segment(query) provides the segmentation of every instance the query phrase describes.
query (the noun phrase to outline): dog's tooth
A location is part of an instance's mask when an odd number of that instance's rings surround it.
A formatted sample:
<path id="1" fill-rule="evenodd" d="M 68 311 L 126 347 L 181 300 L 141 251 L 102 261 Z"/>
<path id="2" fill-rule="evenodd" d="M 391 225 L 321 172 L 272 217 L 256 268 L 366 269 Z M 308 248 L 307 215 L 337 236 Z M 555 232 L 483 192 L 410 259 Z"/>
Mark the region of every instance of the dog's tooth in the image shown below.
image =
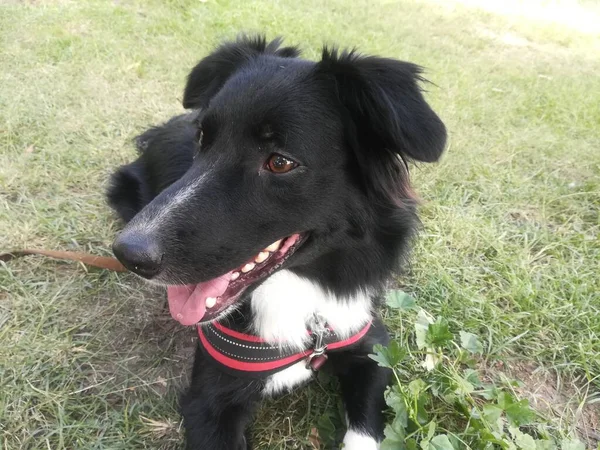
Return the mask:
<path id="1" fill-rule="evenodd" d="M 271 244 L 271 245 L 264 249 L 266 251 L 273 252 L 277 250 L 280 246 L 282 240 L 281 239 L 277 241 Z"/>
<path id="2" fill-rule="evenodd" d="M 230 277 L 230 280 L 233 281 L 237 279 L 238 277 L 239 279 L 240 273 L 238 272 L 233 272 Z"/>
<path id="3" fill-rule="evenodd" d="M 264 251 L 259 253 L 258 254 L 254 261 L 257 263 L 261 263 L 265 261 L 269 257 L 269 253 L 268 251 Z"/>
<path id="4" fill-rule="evenodd" d="M 255 268 L 255 264 L 253 263 L 248 263 L 242 267 L 241 271 L 244 273 L 246 273 L 250 271 Z"/>
<path id="5" fill-rule="evenodd" d="M 206 308 L 210 309 L 216 305 L 217 299 L 214 297 L 208 297 L 206 300 Z"/>

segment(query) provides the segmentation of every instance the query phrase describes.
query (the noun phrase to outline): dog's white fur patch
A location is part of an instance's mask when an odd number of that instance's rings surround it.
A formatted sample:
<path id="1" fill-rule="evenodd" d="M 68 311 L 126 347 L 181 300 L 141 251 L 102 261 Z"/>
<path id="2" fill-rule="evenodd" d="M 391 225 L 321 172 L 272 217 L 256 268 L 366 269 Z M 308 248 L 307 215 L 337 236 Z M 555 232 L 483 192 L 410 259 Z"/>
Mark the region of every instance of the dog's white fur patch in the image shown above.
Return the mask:
<path id="1" fill-rule="evenodd" d="M 351 429 L 348 429 L 344 437 L 343 442 L 343 450 L 379 450 L 379 443 L 371 436 L 359 431 Z"/>
<path id="2" fill-rule="evenodd" d="M 265 386 L 263 390 L 263 395 L 271 396 L 283 392 L 307 381 L 312 378 L 313 374 L 312 370 L 306 368 L 306 361 L 303 360 L 267 378 Z"/>
<path id="3" fill-rule="evenodd" d="M 307 279 L 301 277 L 287 270 L 281 270 L 270 277 L 253 292 L 251 304 L 254 317 L 253 325 L 258 336 L 273 344 L 300 349 L 304 349 L 309 338 L 307 331 L 308 326 L 316 314 L 326 321 L 341 338 L 345 338 L 360 330 L 372 317 L 372 305 L 371 298 L 367 292 L 361 291 L 352 296 L 345 298 L 337 298 L 317 284 Z"/>
<path id="4" fill-rule="evenodd" d="M 337 298 L 315 283 L 286 270 L 282 270 L 273 275 L 254 291 L 251 302 L 254 317 L 253 324 L 255 333 L 273 345 L 304 350 L 310 338 L 306 330 L 316 314 L 326 321 L 341 338 L 346 338 L 358 331 L 372 318 L 371 309 L 372 305 L 370 296 L 365 291 L 346 298 Z M 310 379 L 312 373 L 310 369 L 306 369 L 306 360 L 302 361 L 267 378 L 263 394 L 273 395 L 289 389 Z"/>
<path id="5" fill-rule="evenodd" d="M 157 211 L 154 215 L 151 216 L 148 209 L 144 209 L 129 223 L 128 229 L 146 233 L 154 231 L 161 223 L 166 218 L 174 211 L 186 203 L 194 196 L 198 193 L 198 190 L 208 177 L 208 172 L 207 172 L 175 193 L 169 201 L 164 203 L 163 207 Z"/>

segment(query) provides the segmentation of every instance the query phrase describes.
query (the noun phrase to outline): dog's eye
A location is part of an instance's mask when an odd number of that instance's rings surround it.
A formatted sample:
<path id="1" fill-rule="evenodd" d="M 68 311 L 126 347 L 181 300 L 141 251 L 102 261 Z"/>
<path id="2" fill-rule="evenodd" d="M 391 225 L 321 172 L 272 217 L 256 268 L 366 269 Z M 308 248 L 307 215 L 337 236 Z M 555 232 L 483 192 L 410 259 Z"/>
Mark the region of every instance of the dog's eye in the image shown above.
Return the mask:
<path id="1" fill-rule="evenodd" d="M 265 168 L 270 171 L 274 173 L 280 174 L 288 172 L 292 170 L 298 166 L 298 163 L 282 155 L 276 153 L 272 154 L 266 162 Z"/>

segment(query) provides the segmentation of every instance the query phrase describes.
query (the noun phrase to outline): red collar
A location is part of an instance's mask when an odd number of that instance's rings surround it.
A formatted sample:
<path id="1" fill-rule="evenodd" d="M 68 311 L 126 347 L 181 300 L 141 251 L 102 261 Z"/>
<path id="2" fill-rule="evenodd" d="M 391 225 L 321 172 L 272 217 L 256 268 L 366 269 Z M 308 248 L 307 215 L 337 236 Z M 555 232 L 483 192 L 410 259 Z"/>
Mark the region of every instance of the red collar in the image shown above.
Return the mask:
<path id="1" fill-rule="evenodd" d="M 327 358 L 326 352 L 342 349 L 354 345 L 364 337 L 371 327 L 371 321 L 356 333 L 348 338 L 342 339 L 330 327 L 325 327 L 322 333 L 307 332 L 313 337 L 312 344 L 307 345 L 306 349 L 298 352 L 270 344 L 258 336 L 247 334 L 228 328 L 221 324 L 216 322 L 197 328 L 200 340 L 201 347 L 206 354 L 227 372 L 240 376 L 260 378 L 267 376 L 282 370 L 304 359 L 310 368 L 317 370 L 323 365 Z"/>

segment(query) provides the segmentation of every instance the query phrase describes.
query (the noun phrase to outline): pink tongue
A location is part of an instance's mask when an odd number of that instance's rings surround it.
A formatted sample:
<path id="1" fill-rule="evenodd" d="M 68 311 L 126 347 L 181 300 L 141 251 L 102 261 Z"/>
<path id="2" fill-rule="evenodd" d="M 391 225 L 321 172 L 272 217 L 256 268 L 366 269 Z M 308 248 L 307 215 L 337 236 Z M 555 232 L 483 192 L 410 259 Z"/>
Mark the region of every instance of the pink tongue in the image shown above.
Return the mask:
<path id="1" fill-rule="evenodd" d="M 232 271 L 217 278 L 195 285 L 187 285 L 169 286 L 167 292 L 170 312 L 173 318 L 178 321 L 183 325 L 193 325 L 200 321 L 204 315 L 206 310 L 206 299 L 209 297 L 219 297 L 225 292 L 229 284 Z"/>

